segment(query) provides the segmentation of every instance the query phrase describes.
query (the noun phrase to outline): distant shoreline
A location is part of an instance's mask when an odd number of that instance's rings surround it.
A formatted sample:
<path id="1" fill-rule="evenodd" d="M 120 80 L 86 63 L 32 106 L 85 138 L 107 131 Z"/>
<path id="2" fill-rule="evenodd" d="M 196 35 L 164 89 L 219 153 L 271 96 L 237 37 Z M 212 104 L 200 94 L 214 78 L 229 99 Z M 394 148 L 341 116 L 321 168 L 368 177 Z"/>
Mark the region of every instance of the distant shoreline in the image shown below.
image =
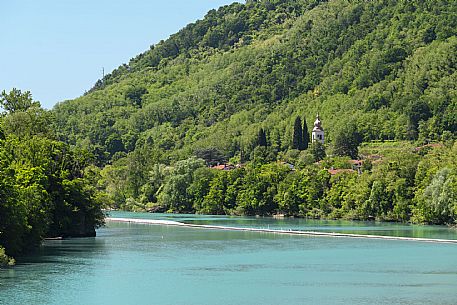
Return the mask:
<path id="1" fill-rule="evenodd" d="M 376 239 L 385 240 L 408 241 L 435 243 L 457 244 L 457 240 L 441 239 L 408 237 L 386 236 L 376 235 L 358 234 L 342 233 L 328 232 L 306 231 L 287 230 L 241 227 L 224 226 L 208 225 L 190 224 L 174 221 L 145 219 L 123 218 L 106 217 L 106 222 L 132 223 L 139 224 L 158 225 L 175 226 L 193 228 L 208 229 L 232 231 L 237 231 L 256 232 L 277 234 L 286 235 L 297 235 L 315 237 L 324 237 L 347 238 Z"/>

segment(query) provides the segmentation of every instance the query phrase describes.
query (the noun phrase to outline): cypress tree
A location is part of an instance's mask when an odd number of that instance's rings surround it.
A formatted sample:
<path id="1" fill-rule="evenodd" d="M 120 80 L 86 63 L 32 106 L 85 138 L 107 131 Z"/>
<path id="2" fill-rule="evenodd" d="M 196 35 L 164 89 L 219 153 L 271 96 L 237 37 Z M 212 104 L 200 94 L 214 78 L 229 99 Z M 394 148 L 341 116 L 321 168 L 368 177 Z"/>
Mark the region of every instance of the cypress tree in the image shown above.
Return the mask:
<path id="1" fill-rule="evenodd" d="M 267 145 L 266 133 L 265 132 L 262 127 L 261 129 L 260 127 L 260 129 L 258 133 L 257 143 L 259 147 L 260 146 L 266 147 Z"/>
<path id="2" fill-rule="evenodd" d="M 302 129 L 301 120 L 299 116 L 297 116 L 295 120 L 293 134 L 292 144 L 292 148 L 295 149 L 302 150 L 303 148 L 303 133 Z"/>
<path id="3" fill-rule="evenodd" d="M 310 141 L 310 137 L 307 126 L 306 118 L 304 116 L 303 121 L 303 129 L 302 133 L 303 139 L 302 141 L 303 147 L 302 149 L 307 149 L 309 145 Z"/>

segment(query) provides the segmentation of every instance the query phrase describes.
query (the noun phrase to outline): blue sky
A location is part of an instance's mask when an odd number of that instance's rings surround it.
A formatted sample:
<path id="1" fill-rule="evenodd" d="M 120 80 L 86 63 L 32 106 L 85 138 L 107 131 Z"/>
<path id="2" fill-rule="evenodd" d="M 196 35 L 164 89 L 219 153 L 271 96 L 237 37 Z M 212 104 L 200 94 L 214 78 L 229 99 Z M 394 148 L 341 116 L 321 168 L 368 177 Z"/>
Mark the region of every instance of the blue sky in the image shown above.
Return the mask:
<path id="1" fill-rule="evenodd" d="M 121 64 L 126 63 L 134 56 L 148 49 L 150 45 L 156 43 L 174 33 L 189 23 L 201 19 L 211 9 L 234 2 L 234 0 L 96 0 L 0 0 L 0 31 L 1 35 L 0 52 L 0 91 L 15 88 L 31 91 L 34 99 L 39 100 L 45 108 L 51 108 L 57 102 L 78 97 L 91 88 L 97 79 L 101 78 L 103 66 L 108 73 Z"/>

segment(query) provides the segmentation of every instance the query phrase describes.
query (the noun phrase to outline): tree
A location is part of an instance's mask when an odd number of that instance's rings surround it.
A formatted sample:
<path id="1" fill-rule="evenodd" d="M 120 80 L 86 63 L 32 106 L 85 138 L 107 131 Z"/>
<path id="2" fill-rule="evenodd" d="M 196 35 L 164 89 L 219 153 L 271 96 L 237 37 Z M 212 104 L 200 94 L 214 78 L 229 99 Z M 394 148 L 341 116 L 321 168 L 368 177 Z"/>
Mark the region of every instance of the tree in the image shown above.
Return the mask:
<path id="1" fill-rule="evenodd" d="M 18 111 L 12 112 L 3 118 L 2 128 L 5 135 L 13 134 L 21 138 L 29 137 L 35 135 L 43 136 L 50 138 L 54 138 L 55 131 L 52 127 L 53 120 L 51 112 L 39 107 L 31 107 L 24 111 Z"/>
<path id="2" fill-rule="evenodd" d="M 193 199 L 192 201 L 194 209 L 196 213 L 213 214 L 211 209 L 207 210 L 206 200 L 205 199 L 208 195 L 212 186 L 213 182 L 220 173 L 222 175 L 228 172 L 224 171 L 219 171 L 215 170 L 205 167 L 201 167 L 196 169 L 193 173 L 193 180 L 187 190 Z"/>
<path id="3" fill-rule="evenodd" d="M 277 192 L 277 185 L 283 180 L 290 170 L 287 166 L 277 163 L 271 163 L 269 164 L 265 164 L 258 167 L 255 165 L 247 170 L 246 174 L 243 181 L 243 185 L 237 196 L 237 213 L 248 215 L 271 215 L 277 208 L 277 203 L 273 200 Z"/>
<path id="4" fill-rule="evenodd" d="M 117 152 L 122 152 L 126 149 L 125 148 L 122 141 L 121 136 L 115 133 L 113 133 L 109 135 L 105 142 L 105 145 L 107 150 L 110 154 L 112 156 Z"/>
<path id="5" fill-rule="evenodd" d="M 5 252 L 5 250 L 1 245 L 0 248 L 0 267 L 5 266 L 12 266 L 15 264 L 15 260 L 14 259 L 7 256 Z"/>
<path id="6" fill-rule="evenodd" d="M 364 207 L 363 211 L 365 218 L 377 217 L 381 217 L 385 218 L 388 211 L 392 209 L 392 199 L 389 195 L 384 181 L 380 180 L 373 181 L 369 198 L 365 202 L 363 206 Z"/>
<path id="7" fill-rule="evenodd" d="M 299 116 L 297 116 L 294 123 L 293 133 L 292 146 L 293 149 L 303 150 L 303 132 L 302 127 L 301 120 Z"/>
<path id="8" fill-rule="evenodd" d="M 13 178 L 6 174 L 6 169 L 1 167 L 3 162 L 0 162 L 0 233 L 0 245 L 5 247 L 7 252 L 6 253 L 10 255 L 20 254 L 25 246 L 25 237 L 27 233 L 27 210 L 24 202 L 19 199 L 20 195 L 19 190 L 13 184 Z"/>
<path id="9" fill-rule="evenodd" d="M 257 145 L 259 146 L 266 147 L 267 145 L 267 141 L 265 132 L 263 128 L 260 128 L 258 134 L 257 141 Z"/>
<path id="10" fill-rule="evenodd" d="M 158 196 L 158 201 L 160 205 L 167 208 L 171 212 L 192 212 L 192 207 L 193 201 L 192 194 L 194 191 L 192 184 L 194 176 L 193 174 L 197 169 L 205 167 L 205 163 L 204 160 L 193 157 L 184 160 L 178 161 L 165 179 L 161 193 Z"/>
<path id="11" fill-rule="evenodd" d="M 0 106 L 8 113 L 13 113 L 17 111 L 25 111 L 32 107 L 40 107 L 40 103 L 36 101 L 33 101 L 30 91 L 25 91 L 23 94 L 20 89 L 13 88 L 8 94 L 4 89 L 0 95 Z"/>
<path id="12" fill-rule="evenodd" d="M 416 101 L 411 101 L 408 105 L 405 110 L 410 119 L 409 133 L 410 139 L 417 139 L 419 123 L 426 120 L 431 117 L 431 113 L 430 108 L 426 102 L 422 100 L 414 100 Z"/>
<path id="13" fill-rule="evenodd" d="M 2 107 L 6 111 L 0 120 L 4 134 L 0 142 L 0 244 L 8 255 L 20 255 L 38 246 L 44 237 L 67 236 L 94 236 L 96 228 L 102 224 L 104 216 L 102 212 L 95 179 L 87 178 L 84 170 L 92 160 L 91 155 L 83 150 L 71 147 L 50 137 L 48 130 L 55 123 L 47 111 L 39 107 L 39 103 L 32 101 L 30 93 L 22 93 L 15 89 L 10 94 L 2 93 Z M 6 260 L 0 248 L 0 265 Z"/>
<path id="14" fill-rule="evenodd" d="M 141 108 L 143 99 L 143 95 L 148 93 L 147 89 L 143 87 L 131 87 L 126 91 L 125 96 L 125 98 L 130 101 L 132 102 L 132 104 L 136 106 Z"/>
<path id="15" fill-rule="evenodd" d="M 348 156 L 354 159 L 358 158 L 358 147 L 361 141 L 360 136 L 357 130 L 357 126 L 352 122 L 348 123 L 344 123 L 337 131 L 333 142 L 334 150 L 335 155 L 340 156 Z"/>
<path id="16" fill-rule="evenodd" d="M 311 150 L 312 154 L 314 157 L 314 161 L 317 162 L 323 160 L 326 156 L 325 148 L 323 144 L 321 143 L 322 142 L 316 141 L 311 144 Z"/>
<path id="17" fill-rule="evenodd" d="M 224 206 L 225 198 L 225 194 L 227 186 L 227 172 L 223 171 L 219 171 L 208 184 L 207 192 L 203 198 L 202 202 L 198 207 L 197 212 L 207 214 L 225 214 Z M 195 203 L 193 207 L 196 207 Z"/>
<path id="18" fill-rule="evenodd" d="M 275 196 L 275 202 L 277 202 L 279 211 L 282 213 L 289 215 L 298 215 L 314 217 L 319 215 L 322 216 L 322 211 L 319 211 L 319 202 L 323 197 L 324 192 L 328 183 L 329 175 L 326 171 L 319 171 L 314 167 L 310 167 L 303 170 L 290 173 L 277 185 L 277 193 Z"/>
<path id="19" fill-rule="evenodd" d="M 54 131 L 51 126 L 54 122 L 52 113 L 40 107 L 40 103 L 36 101 L 33 101 L 31 93 L 27 91 L 23 93 L 17 89 L 12 89 L 9 94 L 4 91 L 0 94 L 0 106 L 4 111 L 4 115 L 0 124 L 0 139 L 5 137 L 10 134 L 13 134 L 21 138 L 38 135 L 50 138 L 54 138 Z"/>
<path id="20" fill-rule="evenodd" d="M 194 155 L 198 158 L 205 160 L 208 165 L 214 165 L 218 163 L 222 163 L 226 161 L 226 157 L 224 155 L 218 148 L 214 147 L 210 147 L 206 148 L 201 148 L 197 149 L 194 151 Z"/>
<path id="21" fill-rule="evenodd" d="M 445 224 L 455 223 L 457 212 L 457 179 L 456 177 L 449 168 L 444 168 L 437 172 L 431 183 L 426 188 L 423 195 L 422 211 L 424 215 L 424 219 L 427 223 L 440 224 L 447 223 Z"/>
<path id="22" fill-rule="evenodd" d="M 310 141 L 310 136 L 308 130 L 307 121 L 306 123 L 306 119 L 304 116 L 303 121 L 303 125 L 302 136 L 303 138 L 302 143 L 303 149 L 307 149 L 309 145 Z"/>

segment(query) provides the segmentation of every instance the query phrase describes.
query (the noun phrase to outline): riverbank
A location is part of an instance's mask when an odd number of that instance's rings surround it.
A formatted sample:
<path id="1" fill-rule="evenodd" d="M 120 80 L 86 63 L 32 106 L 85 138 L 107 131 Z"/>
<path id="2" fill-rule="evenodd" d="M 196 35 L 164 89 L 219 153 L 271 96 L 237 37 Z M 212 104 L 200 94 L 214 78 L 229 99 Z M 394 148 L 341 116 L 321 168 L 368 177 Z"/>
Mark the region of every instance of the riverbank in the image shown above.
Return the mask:
<path id="1" fill-rule="evenodd" d="M 403 241 L 425 242 L 430 243 L 438 243 L 457 244 L 457 240 L 429 238 L 406 237 L 359 234 L 329 232 L 305 231 L 260 228 L 238 227 L 194 224 L 190 224 L 181 222 L 165 220 L 142 219 L 128 218 L 122 218 L 108 217 L 105 222 L 115 222 L 130 223 L 156 225 L 177 226 L 182 227 L 206 229 L 236 231 L 243 231 L 265 233 L 288 235 L 299 235 L 313 237 L 355 238 L 366 239 L 392 240 Z"/>

